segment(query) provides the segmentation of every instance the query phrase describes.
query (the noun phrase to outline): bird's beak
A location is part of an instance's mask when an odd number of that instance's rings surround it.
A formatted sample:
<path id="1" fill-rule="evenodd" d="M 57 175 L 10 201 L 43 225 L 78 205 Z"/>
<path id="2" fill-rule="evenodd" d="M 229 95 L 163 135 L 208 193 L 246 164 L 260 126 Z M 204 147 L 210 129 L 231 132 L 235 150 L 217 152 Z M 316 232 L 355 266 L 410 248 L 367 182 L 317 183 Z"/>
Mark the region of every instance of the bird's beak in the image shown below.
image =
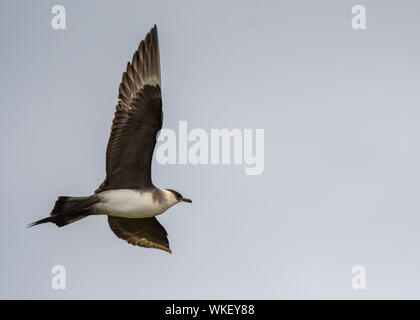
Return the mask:
<path id="1" fill-rule="evenodd" d="M 183 202 L 192 203 L 192 200 L 187 198 L 182 198 L 182 200 Z"/>

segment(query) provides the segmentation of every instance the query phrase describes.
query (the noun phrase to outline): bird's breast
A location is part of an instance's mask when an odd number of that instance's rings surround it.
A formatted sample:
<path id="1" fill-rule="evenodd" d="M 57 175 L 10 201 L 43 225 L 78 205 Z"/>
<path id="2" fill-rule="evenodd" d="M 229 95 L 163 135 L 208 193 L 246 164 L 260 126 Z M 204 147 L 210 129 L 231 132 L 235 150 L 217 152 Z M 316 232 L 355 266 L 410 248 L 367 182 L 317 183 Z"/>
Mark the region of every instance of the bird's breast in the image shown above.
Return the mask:
<path id="1" fill-rule="evenodd" d="M 143 218 L 152 217 L 162 213 L 168 209 L 165 198 L 154 196 L 153 192 L 128 189 L 120 189 L 116 190 L 110 190 L 102 192 L 98 194 L 101 200 L 100 203 L 96 204 L 95 211 L 99 214 L 106 214 L 111 216 L 131 218 Z"/>

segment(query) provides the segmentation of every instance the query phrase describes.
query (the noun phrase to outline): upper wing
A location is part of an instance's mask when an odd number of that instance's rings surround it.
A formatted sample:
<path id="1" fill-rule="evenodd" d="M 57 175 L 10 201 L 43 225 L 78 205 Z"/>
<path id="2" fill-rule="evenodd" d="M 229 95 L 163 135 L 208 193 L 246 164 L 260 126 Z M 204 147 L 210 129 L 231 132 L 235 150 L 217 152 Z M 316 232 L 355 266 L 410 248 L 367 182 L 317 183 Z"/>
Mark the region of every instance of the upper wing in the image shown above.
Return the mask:
<path id="1" fill-rule="evenodd" d="M 163 226 L 158 221 L 155 217 L 149 218 L 125 218 L 108 216 L 108 222 L 111 229 L 117 237 L 125 240 L 131 244 L 149 248 L 154 248 L 163 250 L 171 253 L 167 237 L 167 233 Z"/>
<path id="2" fill-rule="evenodd" d="M 127 68 L 122 77 L 122 81 L 119 88 L 119 101 L 117 105 L 106 153 L 106 179 L 95 192 L 99 192 L 110 189 L 133 188 L 140 188 L 151 185 L 151 163 L 157 135 L 162 126 L 162 108 L 160 84 L 160 64 L 157 29 L 155 25 L 146 36 L 145 40 L 141 42 L 133 57 L 132 62 L 127 64 Z"/>

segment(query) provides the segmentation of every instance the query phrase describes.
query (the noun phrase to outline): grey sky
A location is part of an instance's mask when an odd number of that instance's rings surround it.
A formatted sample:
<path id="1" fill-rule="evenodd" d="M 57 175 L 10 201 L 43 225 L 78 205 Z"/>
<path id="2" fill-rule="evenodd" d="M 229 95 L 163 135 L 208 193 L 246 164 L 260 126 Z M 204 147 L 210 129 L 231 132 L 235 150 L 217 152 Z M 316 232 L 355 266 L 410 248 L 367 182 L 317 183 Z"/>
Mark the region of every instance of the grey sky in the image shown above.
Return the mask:
<path id="1" fill-rule="evenodd" d="M 30 1 L 2 0 L 0 4 L 0 84 L 1 178 L 0 183 L 1 239 L 0 298 L 56 299 L 237 298 L 420 298 L 420 201 L 420 181 L 419 36 L 419 1 L 192 1 Z M 245 176 L 243 166 L 187 165 L 159 165 L 154 160 L 153 175 L 156 186 L 176 189 L 194 201 L 193 205 L 177 205 L 159 218 L 169 234 L 173 254 L 131 246 L 115 237 L 103 217 L 91 217 L 61 229 L 49 224 L 26 230 L 26 224 L 49 214 L 57 195 L 90 195 L 104 177 L 104 156 L 122 73 L 139 42 L 156 22 L 159 31 L 165 127 L 176 129 L 179 120 L 187 120 L 189 128 L 263 128 L 265 132 L 265 170 L 261 176 Z M 351 27 L 351 7 L 356 4 L 366 4 L 367 31 L 354 31 Z M 367 272 L 367 290 L 357 292 L 351 288 L 351 267 L 356 264 L 365 265 Z M 51 6 L 63 4 L 67 12 L 67 30 L 56 31 L 51 28 Z M 65 265 L 67 273 L 67 290 L 51 289 L 51 267 L 57 264 Z"/>

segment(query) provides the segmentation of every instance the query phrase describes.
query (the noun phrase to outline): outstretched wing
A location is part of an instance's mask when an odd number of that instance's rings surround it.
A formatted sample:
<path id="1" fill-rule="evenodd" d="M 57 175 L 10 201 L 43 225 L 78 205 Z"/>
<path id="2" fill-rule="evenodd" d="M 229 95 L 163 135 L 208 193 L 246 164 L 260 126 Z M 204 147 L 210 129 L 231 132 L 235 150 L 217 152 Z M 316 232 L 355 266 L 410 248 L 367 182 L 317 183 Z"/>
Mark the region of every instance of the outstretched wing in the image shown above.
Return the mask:
<path id="1" fill-rule="evenodd" d="M 155 217 L 149 218 L 125 218 L 108 216 L 108 222 L 112 231 L 113 231 L 115 235 L 131 244 L 143 247 L 160 249 L 171 253 L 167 237 L 167 233 L 163 226 L 158 221 Z"/>
<path id="2" fill-rule="evenodd" d="M 107 190 L 127 188 L 138 189 L 152 185 L 151 176 L 151 163 L 156 141 L 156 136 L 162 126 L 162 108 L 160 84 L 160 64 L 157 29 L 155 25 L 141 42 L 133 57 L 132 62 L 127 64 L 127 68 L 122 77 L 122 81 L 119 88 L 119 101 L 117 105 L 106 153 L 106 179 L 96 191 L 96 193 Z"/>

